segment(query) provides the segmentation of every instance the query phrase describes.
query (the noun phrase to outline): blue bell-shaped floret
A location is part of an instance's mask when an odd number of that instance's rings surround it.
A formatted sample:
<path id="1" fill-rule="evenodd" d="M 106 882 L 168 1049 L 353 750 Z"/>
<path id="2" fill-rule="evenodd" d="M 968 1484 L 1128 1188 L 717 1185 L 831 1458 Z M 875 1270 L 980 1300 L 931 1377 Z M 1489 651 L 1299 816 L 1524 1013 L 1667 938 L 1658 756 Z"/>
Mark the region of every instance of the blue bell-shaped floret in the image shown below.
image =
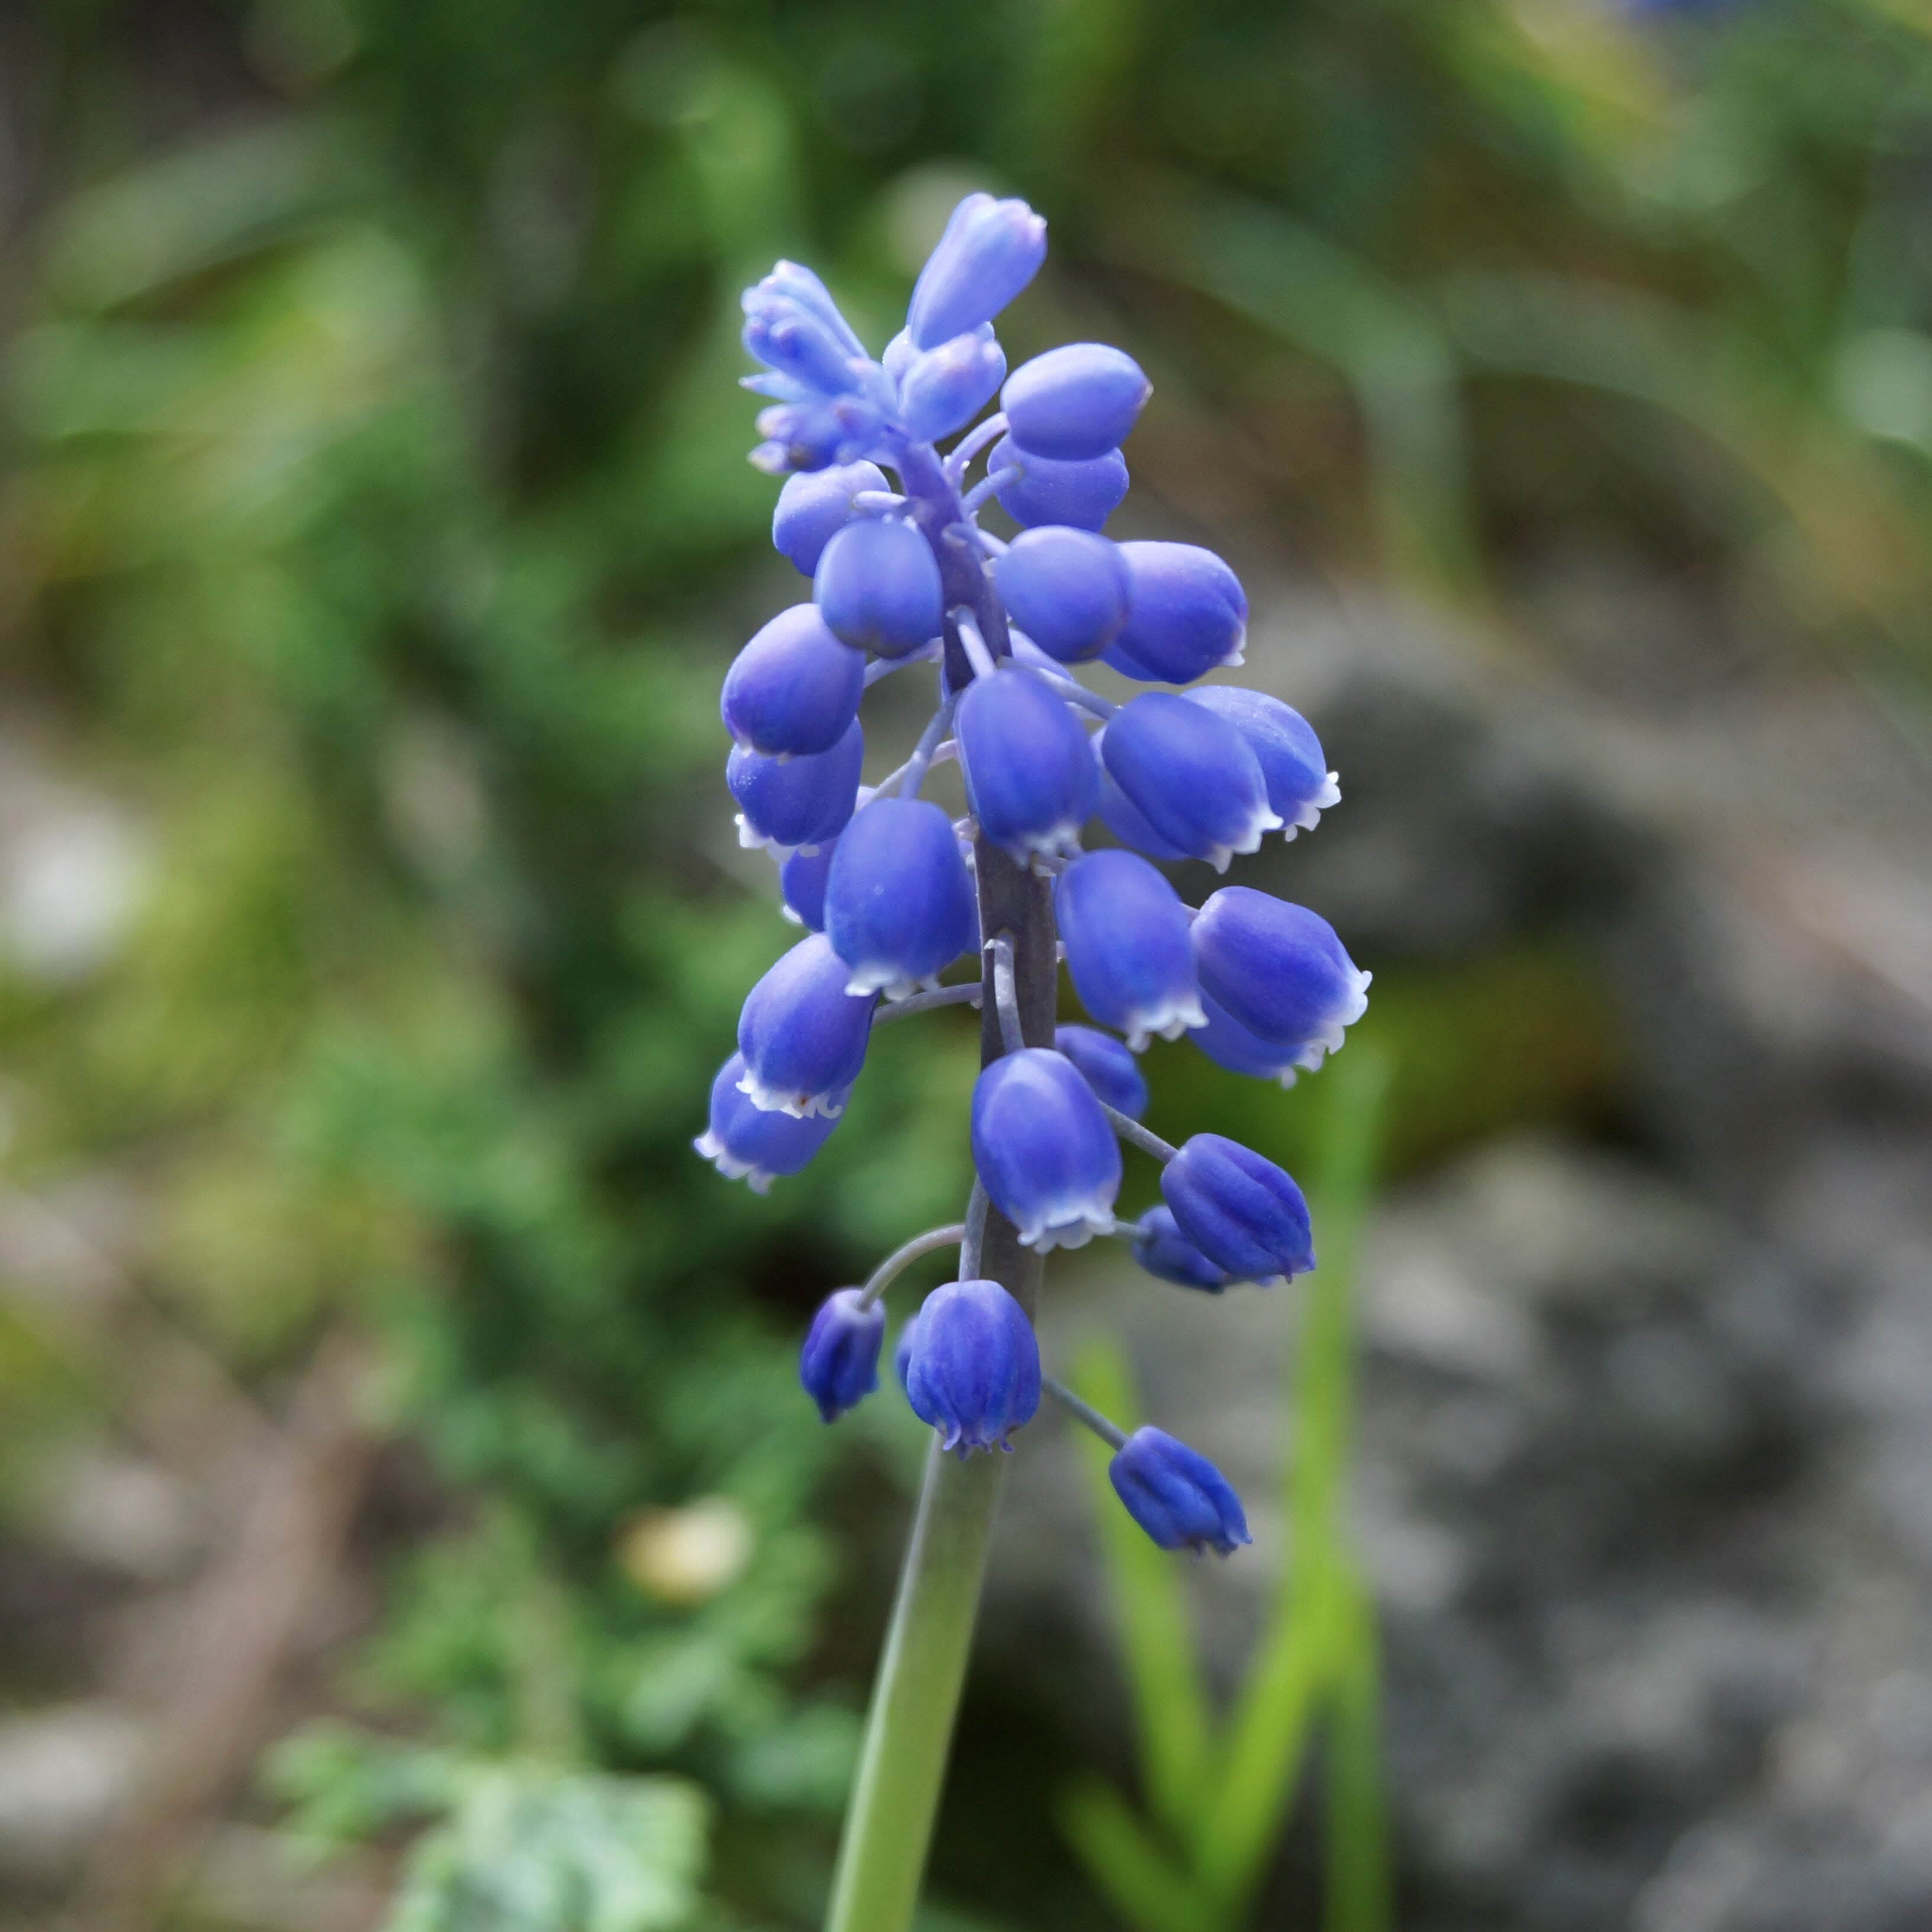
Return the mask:
<path id="1" fill-rule="evenodd" d="M 896 377 L 899 402 L 898 418 L 907 434 L 916 442 L 932 442 L 950 435 L 971 421 L 998 391 L 1006 373 L 1006 357 L 988 323 L 912 356 Z"/>
<path id="2" fill-rule="evenodd" d="M 1202 1003 L 1208 1018 L 1206 1026 L 1190 1032 L 1189 1041 L 1215 1064 L 1240 1075 L 1275 1080 L 1285 1088 L 1295 1085 L 1298 1070 L 1320 1066 L 1322 1049 L 1300 1045 L 1282 1046 L 1264 1041 L 1233 1020 L 1221 1006 L 1204 993 Z"/>
<path id="3" fill-rule="evenodd" d="M 793 851 L 781 856 L 778 870 L 782 915 L 790 922 L 816 933 L 824 929 L 824 893 L 830 862 L 838 842 L 835 839 L 804 850 Z"/>
<path id="4" fill-rule="evenodd" d="M 994 446 L 987 461 L 987 475 L 1000 480 L 994 494 L 1002 508 L 1025 528 L 1058 524 L 1098 532 L 1128 492 L 1130 480 L 1126 461 L 1118 449 L 1083 462 L 1058 462 L 1022 451 L 1006 435 Z"/>
<path id="5" fill-rule="evenodd" d="M 968 807 L 982 835 L 1024 864 L 1035 854 L 1052 855 L 1073 848 L 1096 802 L 1099 779 L 1085 732 L 1066 705 L 1037 674 L 1024 668 L 1006 664 L 968 686 L 957 706 L 953 730 Z"/>
<path id="6" fill-rule="evenodd" d="M 856 1286 L 836 1290 L 817 1310 L 800 1351 L 800 1384 L 818 1405 L 824 1421 L 830 1424 L 878 1388 L 878 1366 L 886 1316 L 882 1302 L 864 1305 L 862 1291 Z"/>
<path id="7" fill-rule="evenodd" d="M 1181 1235 L 1212 1263 L 1235 1278 L 1260 1281 L 1307 1273 L 1315 1266 L 1308 1210 L 1300 1190 L 1284 1170 L 1252 1150 L 1217 1134 L 1192 1136 L 1162 1170 L 1161 1190 Z"/>
<path id="8" fill-rule="evenodd" d="M 1102 754 L 1104 750 L 1104 730 L 1090 740 L 1099 770 L 1100 782 L 1096 812 L 1106 828 L 1126 845 L 1148 857 L 1171 862 L 1190 856 L 1160 836 L 1108 772 Z"/>
<path id="9" fill-rule="evenodd" d="M 901 657 L 940 634 L 943 618 L 943 592 L 938 565 L 926 539 L 913 525 L 902 521 L 867 519 L 848 524 L 834 535 L 824 550 L 814 578 L 814 598 L 826 624 L 845 644 L 887 657 Z"/>
<path id="10" fill-rule="evenodd" d="M 814 847 L 837 837 L 855 808 L 863 755 L 862 727 L 855 718 L 835 746 L 824 752 L 781 760 L 740 748 L 731 752 L 727 763 L 727 784 L 740 808 L 738 820 L 741 845 L 790 848 Z"/>
<path id="11" fill-rule="evenodd" d="M 1040 1367 L 1036 1340 L 1024 1311 L 1005 1288 L 992 1280 L 972 1280 L 942 1285 L 926 1298 L 913 1332 L 904 1378 L 907 1396 L 916 1414 L 940 1432 L 940 1446 L 964 1457 L 970 1450 L 1008 1447 L 1010 1436 L 1036 1413 L 1040 1394 Z"/>
<path id="12" fill-rule="evenodd" d="M 916 1328 L 922 1310 L 916 1310 L 901 1325 L 895 1346 L 893 1360 L 894 1372 L 902 1391 L 907 1390 L 910 1358 L 915 1340 Z"/>
<path id="13" fill-rule="evenodd" d="M 1120 632 L 1129 615 L 1131 586 L 1117 546 L 1090 531 L 1064 525 L 1029 530 L 1015 540 L 995 566 L 996 585 L 1014 625 L 1048 655 L 1064 664 L 1082 662 L 1098 656 Z"/>
<path id="14" fill-rule="evenodd" d="M 1072 1062 L 1100 1100 L 1132 1119 L 1140 1119 L 1149 1102 L 1149 1091 L 1137 1060 L 1124 1042 L 1109 1034 L 1084 1025 L 1070 1024 L 1055 1028 L 1054 1048 Z"/>
<path id="15" fill-rule="evenodd" d="M 971 945 L 974 928 L 974 891 L 949 816 L 931 802 L 886 795 L 875 798 L 855 816 L 837 841 L 824 896 L 825 932 L 833 948 L 849 968 L 848 991 L 860 993 L 883 990 L 896 998 L 935 981 L 940 970 Z"/>
<path id="16" fill-rule="evenodd" d="M 971 1145 L 976 1168 L 994 1204 L 1018 1228 L 1022 1244 L 1044 1252 L 1057 1246 L 1077 1247 L 1111 1227 L 1122 1170 L 1118 1146 L 1090 1088 L 1070 1059 L 1052 1049 L 1028 1048 L 1006 1054 L 982 1070 L 976 1084 L 972 1106 Z"/>
<path id="17" fill-rule="evenodd" d="M 1211 1462 L 1179 1440 L 1151 1426 L 1136 1431 L 1111 1460 L 1108 1474 L 1114 1490 L 1130 1514 L 1158 1546 L 1168 1550 L 1191 1549 L 1198 1552 L 1210 1548 L 1224 1556 L 1252 1540 L 1238 1496 Z"/>
<path id="18" fill-rule="evenodd" d="M 1110 776 L 1161 839 L 1191 857 L 1204 860 L 1224 871 L 1233 854 L 1257 850 L 1264 832 L 1280 827 L 1281 820 L 1269 807 L 1259 763 L 1240 733 L 1222 718 L 1174 694 L 1148 692 L 1132 700 L 1104 727 L 1100 757 Z"/>
<path id="19" fill-rule="evenodd" d="M 1001 400 L 1014 443 L 1034 454 L 1060 461 L 1091 461 L 1118 448 L 1131 431 L 1152 387 L 1137 364 L 1122 351 L 1105 344 L 1079 343 L 1060 346 L 1024 363 L 1006 382 Z"/>
<path id="20" fill-rule="evenodd" d="M 1123 674 L 1140 681 L 1186 684 L 1216 668 L 1240 663 L 1247 618 L 1247 600 L 1235 574 L 1214 554 L 1196 545 L 1147 540 L 1119 546 L 1130 574 L 1132 604 L 1128 622 L 1104 656 L 1104 661 Z"/>
<path id="21" fill-rule="evenodd" d="M 990 321 L 1028 285 L 1046 257 L 1046 223 L 1024 202 L 977 193 L 964 196 L 952 212 L 943 236 L 921 270 L 908 305 L 907 332 L 915 349 L 928 350 Z"/>
<path id="22" fill-rule="evenodd" d="M 1155 1034 L 1169 1040 L 1206 1022 L 1199 999 L 1187 912 L 1170 883 L 1147 861 L 1129 852 L 1103 850 L 1075 860 L 1055 884 L 1055 915 L 1073 986 L 1085 1009 L 1096 1021 L 1126 1034 L 1130 1048 L 1138 1052 Z"/>
<path id="23" fill-rule="evenodd" d="M 823 934 L 813 934 L 791 948 L 758 981 L 744 1004 L 737 1039 L 746 1066 L 738 1087 L 758 1107 L 799 1117 L 838 1114 L 863 1064 L 876 998 L 847 993 L 849 970 Z"/>
<path id="24" fill-rule="evenodd" d="M 1371 976 L 1355 968 L 1329 922 L 1310 910 L 1246 887 L 1226 887 L 1210 896 L 1194 922 L 1192 935 L 1201 986 L 1237 1024 L 1265 1042 L 1308 1055 L 1297 1064 L 1318 1067 L 1323 1053 L 1340 1049 L 1346 1028 L 1364 1012 Z"/>
<path id="25" fill-rule="evenodd" d="M 1145 1272 L 1172 1284 L 1211 1293 L 1220 1293 L 1234 1278 L 1207 1258 L 1181 1234 L 1170 1208 L 1158 1204 L 1147 1210 L 1136 1224 L 1130 1247 L 1134 1260 Z"/>
<path id="26" fill-rule="evenodd" d="M 890 488 L 883 472 L 872 462 L 862 461 L 790 476 L 779 494 L 772 522 L 773 546 L 808 578 L 814 574 L 825 544 L 834 533 L 860 514 L 854 500 L 862 491 L 886 491 Z"/>
<path id="27" fill-rule="evenodd" d="M 726 728 L 738 746 L 775 757 L 826 752 L 841 739 L 856 718 L 864 687 L 865 657 L 834 637 L 813 603 L 802 603 L 779 614 L 759 630 L 735 659 L 724 681 L 719 709 Z"/>
<path id="28" fill-rule="evenodd" d="M 1317 736 L 1298 711 L 1268 694 L 1236 686 L 1203 686 L 1183 694 L 1187 700 L 1216 712 L 1238 730 L 1254 752 L 1262 772 L 1270 806 L 1284 820 L 1285 837 L 1292 841 L 1298 830 L 1314 829 L 1322 812 L 1340 802 L 1336 773 L 1328 770 Z"/>
<path id="29" fill-rule="evenodd" d="M 692 1143 L 698 1153 L 729 1180 L 744 1179 L 754 1193 L 765 1193 L 775 1178 L 795 1174 L 807 1165 L 837 1124 L 838 1111 L 802 1118 L 758 1107 L 739 1088 L 746 1071 L 742 1056 L 735 1053 L 718 1072 L 712 1087 L 707 1130 Z"/>

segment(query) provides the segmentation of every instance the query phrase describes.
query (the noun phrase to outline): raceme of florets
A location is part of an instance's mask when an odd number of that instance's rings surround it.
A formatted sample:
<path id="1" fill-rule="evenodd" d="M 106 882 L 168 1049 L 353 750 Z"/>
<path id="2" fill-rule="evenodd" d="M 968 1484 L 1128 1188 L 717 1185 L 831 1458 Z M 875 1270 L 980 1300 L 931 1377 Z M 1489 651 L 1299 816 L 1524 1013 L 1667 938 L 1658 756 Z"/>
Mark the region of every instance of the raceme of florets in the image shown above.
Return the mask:
<path id="1" fill-rule="evenodd" d="M 1149 1096 L 1136 1057 L 1153 1037 L 1186 1038 L 1220 1066 L 1288 1085 L 1340 1046 L 1369 985 L 1325 920 L 1308 909 L 1235 885 L 1190 907 L 1162 866 L 1197 860 L 1222 872 L 1268 836 L 1310 831 L 1340 796 L 1314 730 L 1290 706 L 1262 692 L 1197 680 L 1240 662 L 1249 610 L 1239 578 L 1212 551 L 1184 542 L 1110 540 L 1104 526 L 1129 488 L 1122 449 L 1151 391 L 1139 365 L 1117 347 L 1076 342 L 1009 369 L 993 324 L 1045 260 L 1046 223 L 1022 202 L 975 194 L 962 200 L 916 282 L 902 332 L 874 358 L 817 275 L 785 261 L 743 295 L 743 345 L 760 368 L 745 385 L 766 398 L 752 464 L 782 478 L 772 540 L 812 588 L 752 636 L 726 676 L 720 702 L 741 843 L 772 854 L 784 914 L 806 933 L 750 990 L 698 1150 L 758 1192 L 806 1166 L 838 1124 L 880 1016 L 980 998 L 982 954 L 1005 937 L 982 930 L 974 851 L 995 849 L 1053 881 L 1053 910 L 1073 990 L 1092 1024 L 1059 1026 L 1052 1048 L 1020 1046 L 1016 1010 L 974 1089 L 969 1131 L 984 1196 L 1036 1252 L 1119 1236 L 1149 1276 L 1200 1292 L 1291 1277 L 1315 1265 L 1307 1208 L 1293 1179 L 1252 1149 L 1210 1133 L 1172 1150 L 1138 1125 Z M 1230 1550 L 1248 1539 L 1239 1500 L 1210 1462 L 1156 1429 L 1126 1437 L 1043 1376 L 1031 1322 L 999 1282 L 966 1278 L 935 1291 L 900 1332 L 895 1367 L 911 1406 L 958 1454 L 1006 1445 L 1049 1390 L 1114 1444 L 1114 1485 L 1134 1518 L 1162 1547 Z M 964 1225 L 921 1237 L 820 1306 L 802 1348 L 800 1381 L 830 1422 L 878 1387 L 886 1286 L 911 1257 L 966 1238 Z M 905 762 L 867 788 L 862 699 L 882 676 L 926 663 L 937 667 L 934 708 Z M 1115 1219 L 1124 1137 L 1162 1160 L 1162 1202 L 1131 1224 Z M 1093 662 L 1154 686 L 1117 705 L 1082 686 L 1076 668 Z M 932 769 L 957 762 L 968 812 L 959 821 L 920 794 Z M 979 525 L 994 501 L 1022 528 L 1009 543 Z M 1116 843 L 1086 849 L 1096 818 Z M 947 984 L 941 976 L 970 958 L 971 976 Z"/>

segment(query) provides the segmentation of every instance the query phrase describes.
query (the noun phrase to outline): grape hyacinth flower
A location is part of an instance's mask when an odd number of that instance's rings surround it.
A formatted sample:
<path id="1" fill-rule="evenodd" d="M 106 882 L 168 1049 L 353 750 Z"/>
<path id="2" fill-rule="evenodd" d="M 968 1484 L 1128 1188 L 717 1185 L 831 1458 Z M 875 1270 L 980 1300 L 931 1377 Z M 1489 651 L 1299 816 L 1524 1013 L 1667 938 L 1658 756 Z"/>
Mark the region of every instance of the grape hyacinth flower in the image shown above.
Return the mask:
<path id="1" fill-rule="evenodd" d="M 1251 1540 L 1239 1498 L 1211 1462 L 1186 1445 L 1155 1427 L 1140 1428 L 1118 1449 L 1108 1468 L 1111 1482 L 1130 1514 L 1157 1545 L 1164 1549 L 1214 1549 L 1224 1556 Z"/>
<path id="2" fill-rule="evenodd" d="M 1147 1108 L 1150 1096 L 1134 1054 L 1120 1041 L 1098 1029 L 1077 1024 L 1063 1024 L 1054 1029 L 1054 1048 L 1073 1063 L 1097 1098 L 1107 1106 L 1132 1120 L 1138 1120 Z"/>
<path id="3" fill-rule="evenodd" d="M 810 270 L 782 261 L 742 297 L 748 387 L 764 399 L 753 464 L 784 482 L 772 515 L 773 544 L 812 584 L 812 600 L 778 614 L 743 647 L 720 699 L 742 843 L 772 854 L 784 910 L 809 931 L 751 989 L 698 1148 L 725 1175 L 760 1189 L 806 1166 L 844 1113 L 877 1027 L 950 1004 L 979 1006 L 982 1056 L 968 1131 L 976 1180 L 962 1221 L 916 1235 L 818 1310 L 800 1351 L 800 1381 L 828 1421 L 877 1389 L 887 1288 L 920 1256 L 956 1247 L 958 1275 L 902 1327 L 894 1363 L 910 1407 L 934 1431 L 920 1513 L 834 1887 L 834 1932 L 904 1932 L 920 1866 L 903 1841 L 929 1828 L 985 1552 L 995 1470 L 1046 1395 L 1108 1444 L 1120 1503 L 1160 1548 L 1232 1550 L 1249 1540 L 1240 1501 L 1210 1462 L 1156 1428 L 1127 1434 L 1043 1372 L 1032 1320 L 1048 1250 L 1123 1238 L 1148 1274 L 1205 1292 L 1305 1273 L 1315 1262 L 1306 1203 L 1287 1173 L 1233 1140 L 1198 1133 L 1176 1150 L 1144 1124 L 1149 1087 L 1133 1054 L 1154 1036 L 1186 1034 L 1220 1066 L 1286 1083 L 1340 1047 L 1369 983 L 1318 915 L 1244 887 L 1222 888 L 1194 914 L 1156 865 L 1228 864 L 1273 830 L 1309 831 L 1340 796 L 1313 729 L 1280 699 L 1228 685 L 1142 694 L 1116 706 L 1083 685 L 1078 668 L 1098 660 L 1136 682 L 1184 687 L 1242 659 L 1248 602 L 1234 570 L 1201 546 L 1102 535 L 1130 484 L 1124 450 L 1150 393 L 1140 365 L 1118 347 L 1080 342 L 1008 368 L 995 325 L 1045 259 L 1046 224 L 1022 202 L 976 194 L 960 202 L 916 284 L 902 331 L 875 358 Z M 864 788 L 863 693 L 886 675 L 916 679 L 929 664 L 935 681 L 923 730 L 891 775 Z M 1160 1161 L 1162 1203 L 1130 1223 L 1115 1219 L 1124 1142 Z M 1055 1025 L 1060 934 L 1072 986 L 1097 1027 Z M 922 792 L 946 763 L 957 762 L 968 815 L 958 821 Z M 980 523 L 993 505 L 1020 527 L 1010 542 Z M 1085 850 L 1096 818 L 1126 850 Z M 965 952 L 978 970 L 940 984 Z"/>

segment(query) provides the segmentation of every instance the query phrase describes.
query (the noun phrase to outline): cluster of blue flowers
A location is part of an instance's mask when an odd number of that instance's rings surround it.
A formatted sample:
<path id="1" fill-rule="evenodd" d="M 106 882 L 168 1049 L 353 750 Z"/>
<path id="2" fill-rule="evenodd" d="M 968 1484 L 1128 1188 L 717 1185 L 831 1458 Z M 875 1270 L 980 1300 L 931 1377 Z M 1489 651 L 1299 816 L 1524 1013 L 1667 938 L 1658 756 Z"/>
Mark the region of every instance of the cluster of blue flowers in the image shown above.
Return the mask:
<path id="1" fill-rule="evenodd" d="M 873 361 L 814 274 L 784 262 L 744 296 L 744 344 L 764 370 L 746 384 L 769 398 L 753 463 L 786 480 L 773 518 L 774 544 L 812 583 L 812 595 L 764 626 L 730 669 L 721 700 L 742 842 L 772 853 L 787 914 L 808 931 L 750 992 L 698 1148 L 725 1174 L 761 1189 L 806 1166 L 836 1126 L 880 1019 L 980 994 L 981 980 L 942 987 L 947 967 L 990 949 L 1006 1051 L 981 1072 L 971 1107 L 971 1148 L 980 1186 L 1026 1245 L 1042 1252 L 1118 1234 L 1152 1275 L 1206 1292 L 1303 1274 L 1314 1265 L 1306 1205 L 1292 1178 L 1257 1153 L 1211 1133 L 1172 1150 L 1138 1124 L 1148 1097 L 1135 1056 L 1152 1037 L 1187 1037 L 1221 1066 L 1285 1084 L 1320 1064 L 1364 1008 L 1367 979 L 1314 912 L 1237 886 L 1190 908 L 1152 861 L 1204 860 L 1220 871 L 1274 830 L 1292 839 L 1340 797 L 1314 732 L 1288 705 L 1259 692 L 1222 685 L 1106 702 L 1068 668 L 1097 659 L 1138 682 L 1184 686 L 1241 659 L 1247 603 L 1236 575 L 1212 552 L 1181 542 L 1114 542 L 1100 534 L 1129 483 L 1121 448 L 1150 390 L 1132 358 L 1099 344 L 1059 347 L 1008 374 L 992 320 L 1030 280 L 1045 256 L 1045 223 L 1023 203 L 976 194 L 962 202 L 918 280 L 902 332 Z M 1125 1437 L 1045 1377 L 1028 1316 L 998 1282 L 962 1279 L 931 1294 L 899 1343 L 898 1374 L 912 1406 L 959 1454 L 1006 1444 L 1049 1391 L 1114 1443 L 1114 1486 L 1158 1544 L 1226 1550 L 1249 1539 L 1238 1498 L 1209 1462 L 1156 1429 Z M 1014 1001 L 1010 935 L 981 932 L 974 840 L 1053 880 L 1053 910 L 1073 988 L 1096 1027 L 1060 1026 L 1052 1050 L 1023 1044 Z M 801 1379 L 829 1421 L 877 1388 L 886 1285 L 915 1255 L 964 1238 L 963 1226 L 923 1236 L 820 1309 L 802 1348 Z M 928 661 L 938 664 L 938 705 L 909 761 L 874 788 L 862 785 L 862 694 L 880 676 Z M 1124 1137 L 1161 1158 L 1163 1203 L 1131 1225 L 1115 1220 Z M 931 769 L 956 759 L 969 811 L 959 821 L 920 795 Z M 994 500 L 1022 529 L 1010 544 L 979 528 L 976 512 Z M 1096 815 L 1120 845 L 1084 853 L 1082 837 Z M 998 392 L 1000 411 L 969 429 Z"/>

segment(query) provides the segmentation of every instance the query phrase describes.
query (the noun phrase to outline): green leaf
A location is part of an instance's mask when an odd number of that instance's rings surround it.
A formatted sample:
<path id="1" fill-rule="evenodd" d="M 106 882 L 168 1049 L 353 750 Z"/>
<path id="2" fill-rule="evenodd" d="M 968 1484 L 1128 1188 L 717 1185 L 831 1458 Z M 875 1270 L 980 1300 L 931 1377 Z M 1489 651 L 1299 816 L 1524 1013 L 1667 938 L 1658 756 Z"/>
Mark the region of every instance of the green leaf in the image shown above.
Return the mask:
<path id="1" fill-rule="evenodd" d="M 1232 1922 L 1222 1916 L 1192 1876 L 1154 1839 L 1138 1816 L 1112 1786 L 1096 1778 L 1081 1780 L 1065 1792 L 1057 1807 L 1058 1822 L 1100 1888 L 1137 1932 L 1224 1932 Z"/>

